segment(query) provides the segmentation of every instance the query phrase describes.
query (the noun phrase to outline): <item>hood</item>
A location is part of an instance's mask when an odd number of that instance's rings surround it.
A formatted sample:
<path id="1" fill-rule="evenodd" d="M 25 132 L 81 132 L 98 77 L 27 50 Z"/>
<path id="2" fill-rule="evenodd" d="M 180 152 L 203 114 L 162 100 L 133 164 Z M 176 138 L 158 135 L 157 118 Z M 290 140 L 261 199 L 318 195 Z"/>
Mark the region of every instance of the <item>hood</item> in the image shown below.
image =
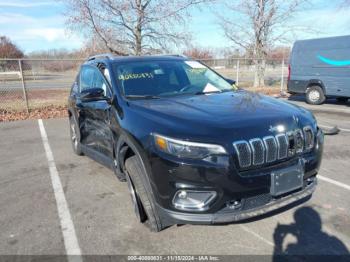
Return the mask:
<path id="1" fill-rule="evenodd" d="M 213 132 L 220 132 L 224 135 L 227 133 L 243 139 L 248 132 L 250 136 L 263 135 L 271 135 L 274 131 L 273 127 L 279 125 L 283 125 L 286 131 L 301 127 L 307 124 L 312 124 L 312 114 L 305 110 L 297 106 L 272 98 L 259 94 L 243 91 L 238 91 L 192 96 L 177 96 L 166 98 L 146 100 L 135 100 L 130 102 L 130 107 L 149 120 L 157 122 L 161 126 L 168 126 L 169 132 L 176 127 L 176 133 L 183 131 L 184 134 L 194 134 L 207 135 Z"/>

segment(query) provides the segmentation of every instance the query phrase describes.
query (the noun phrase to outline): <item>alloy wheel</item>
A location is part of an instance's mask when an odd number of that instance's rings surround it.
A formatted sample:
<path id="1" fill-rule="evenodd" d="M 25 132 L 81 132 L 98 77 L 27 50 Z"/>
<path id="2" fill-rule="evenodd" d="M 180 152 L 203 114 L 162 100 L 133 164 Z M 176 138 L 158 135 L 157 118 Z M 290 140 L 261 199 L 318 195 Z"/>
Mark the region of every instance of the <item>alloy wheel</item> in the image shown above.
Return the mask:
<path id="1" fill-rule="evenodd" d="M 310 100 L 314 102 L 317 102 L 320 98 L 320 93 L 316 90 L 312 90 L 311 92 L 310 90 L 309 96 Z"/>

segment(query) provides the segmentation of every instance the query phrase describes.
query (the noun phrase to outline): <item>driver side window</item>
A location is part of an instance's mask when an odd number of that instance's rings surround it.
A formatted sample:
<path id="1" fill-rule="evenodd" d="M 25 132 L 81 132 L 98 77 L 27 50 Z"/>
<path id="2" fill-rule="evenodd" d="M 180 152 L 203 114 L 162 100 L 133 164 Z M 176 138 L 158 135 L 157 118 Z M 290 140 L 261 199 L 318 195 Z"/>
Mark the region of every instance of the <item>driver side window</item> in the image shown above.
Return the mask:
<path id="1" fill-rule="evenodd" d="M 111 93 L 107 83 L 102 74 L 98 69 L 95 69 L 94 72 L 94 80 L 93 87 L 96 88 L 100 88 L 104 90 L 104 95 L 108 97 L 111 97 Z"/>
<path id="2" fill-rule="evenodd" d="M 80 92 L 93 88 L 93 87 L 94 69 L 91 67 L 83 67 L 80 74 Z"/>
<path id="3" fill-rule="evenodd" d="M 111 97 L 111 92 L 106 81 L 99 70 L 98 69 L 91 66 L 86 66 L 82 68 L 80 75 L 80 92 L 82 92 L 89 89 L 96 88 L 100 88 L 104 90 L 104 95 L 108 97 Z"/>

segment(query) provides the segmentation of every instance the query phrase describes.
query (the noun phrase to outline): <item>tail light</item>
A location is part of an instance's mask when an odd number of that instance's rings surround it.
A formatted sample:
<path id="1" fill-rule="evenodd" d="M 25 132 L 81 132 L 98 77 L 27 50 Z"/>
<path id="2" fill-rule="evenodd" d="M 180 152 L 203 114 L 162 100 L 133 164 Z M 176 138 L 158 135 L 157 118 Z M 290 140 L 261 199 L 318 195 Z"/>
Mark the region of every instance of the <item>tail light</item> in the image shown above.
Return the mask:
<path id="1" fill-rule="evenodd" d="M 289 63 L 288 68 L 288 81 L 290 81 L 291 71 L 291 67 Z"/>

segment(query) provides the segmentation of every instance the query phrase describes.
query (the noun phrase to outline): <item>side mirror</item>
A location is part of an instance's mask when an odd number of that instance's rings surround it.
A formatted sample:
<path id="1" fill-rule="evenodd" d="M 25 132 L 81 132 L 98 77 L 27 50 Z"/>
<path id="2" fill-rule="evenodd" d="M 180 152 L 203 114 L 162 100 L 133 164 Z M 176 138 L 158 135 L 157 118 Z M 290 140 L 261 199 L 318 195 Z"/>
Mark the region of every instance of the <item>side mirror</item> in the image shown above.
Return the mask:
<path id="1" fill-rule="evenodd" d="M 89 89 L 82 91 L 80 97 L 83 102 L 97 101 L 100 100 L 108 100 L 108 99 L 104 94 L 104 90 L 100 88 L 91 88 L 93 89 Z"/>
<path id="2" fill-rule="evenodd" d="M 236 83 L 236 81 L 228 78 L 225 78 L 226 81 L 231 85 L 235 85 Z"/>

